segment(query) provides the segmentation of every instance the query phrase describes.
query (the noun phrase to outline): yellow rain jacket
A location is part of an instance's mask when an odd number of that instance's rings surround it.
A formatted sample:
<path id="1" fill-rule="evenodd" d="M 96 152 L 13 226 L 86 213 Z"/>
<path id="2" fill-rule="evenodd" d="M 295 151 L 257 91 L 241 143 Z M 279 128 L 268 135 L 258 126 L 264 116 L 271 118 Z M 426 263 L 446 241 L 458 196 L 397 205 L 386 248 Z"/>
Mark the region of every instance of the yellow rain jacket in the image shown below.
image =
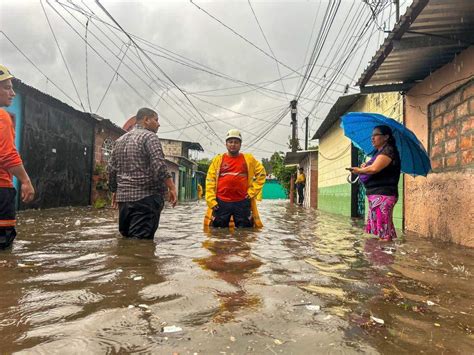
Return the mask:
<path id="1" fill-rule="evenodd" d="M 247 195 L 249 196 L 251 203 L 251 210 L 255 228 L 261 228 L 263 225 L 260 219 L 257 207 L 256 198 L 262 189 L 266 179 L 266 173 L 263 165 L 250 154 L 243 153 L 247 165 L 248 175 L 248 186 Z M 206 227 L 210 226 L 212 219 L 213 207 L 217 205 L 216 196 L 219 173 L 224 154 L 218 154 L 212 161 L 209 167 L 206 179 L 206 200 L 208 207 L 204 221 L 204 226 Z"/>

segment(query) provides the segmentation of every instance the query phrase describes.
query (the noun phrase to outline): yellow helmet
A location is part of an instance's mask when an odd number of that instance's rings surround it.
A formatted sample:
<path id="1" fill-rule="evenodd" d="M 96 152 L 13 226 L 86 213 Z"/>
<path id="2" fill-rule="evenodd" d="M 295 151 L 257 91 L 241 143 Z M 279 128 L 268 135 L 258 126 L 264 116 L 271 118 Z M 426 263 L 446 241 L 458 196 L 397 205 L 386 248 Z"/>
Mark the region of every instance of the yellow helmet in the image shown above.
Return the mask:
<path id="1" fill-rule="evenodd" d="M 2 81 L 13 78 L 13 76 L 8 69 L 4 66 L 0 64 L 0 81 Z"/>
<path id="2" fill-rule="evenodd" d="M 242 137 L 240 131 L 236 129 L 232 129 L 228 131 L 226 137 L 226 141 L 231 138 L 236 138 L 242 141 Z"/>

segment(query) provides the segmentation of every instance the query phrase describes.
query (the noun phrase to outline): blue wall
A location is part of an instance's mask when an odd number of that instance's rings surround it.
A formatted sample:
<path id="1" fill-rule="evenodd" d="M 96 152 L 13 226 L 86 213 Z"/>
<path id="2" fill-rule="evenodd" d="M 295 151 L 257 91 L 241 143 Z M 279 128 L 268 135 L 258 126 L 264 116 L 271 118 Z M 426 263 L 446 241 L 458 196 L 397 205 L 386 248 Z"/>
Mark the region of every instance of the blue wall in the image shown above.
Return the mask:
<path id="1" fill-rule="evenodd" d="M 23 100 L 22 99 L 22 95 L 17 93 L 17 94 L 13 101 L 12 105 L 5 109 L 15 115 L 15 145 L 18 151 L 21 155 L 21 141 L 22 137 L 23 119 L 22 104 Z M 17 190 L 19 190 L 19 181 L 14 176 L 14 185 Z"/>

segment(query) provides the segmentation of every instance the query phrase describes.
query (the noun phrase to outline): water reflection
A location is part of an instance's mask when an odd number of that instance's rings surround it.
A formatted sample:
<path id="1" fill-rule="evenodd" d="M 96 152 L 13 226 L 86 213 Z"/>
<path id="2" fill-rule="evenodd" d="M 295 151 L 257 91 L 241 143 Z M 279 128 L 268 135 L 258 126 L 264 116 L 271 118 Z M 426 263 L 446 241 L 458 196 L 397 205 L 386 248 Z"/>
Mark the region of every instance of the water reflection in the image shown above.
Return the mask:
<path id="1" fill-rule="evenodd" d="M 208 257 L 194 259 L 204 270 L 213 271 L 215 276 L 234 286 L 237 290 L 230 292 L 217 292 L 220 302 L 219 312 L 214 315 L 214 321 L 220 323 L 229 321 L 235 318 L 235 314 L 243 309 L 250 308 L 256 308 L 260 305 L 261 300 L 258 296 L 248 294 L 245 288 L 245 284 L 248 279 L 255 277 L 254 273 L 263 263 L 251 255 L 251 245 L 257 238 L 258 232 L 250 230 L 237 230 L 230 234 L 226 231 L 212 229 L 207 233 L 208 237 L 201 245 L 211 253 Z"/>
<path id="2" fill-rule="evenodd" d="M 329 352 L 400 353 L 413 352 L 436 353 L 469 353 L 474 346 L 474 306 L 472 299 L 474 288 L 474 250 L 409 236 L 403 242 L 382 243 L 363 234 L 360 221 L 290 206 L 284 202 L 263 201 L 259 208 L 265 225 L 261 231 L 214 231 L 209 235 L 202 232 L 203 205 L 187 204 L 165 210 L 155 241 L 123 239 L 117 231 L 117 217 L 114 211 L 79 208 L 21 212 L 18 237 L 12 250 L 0 252 L 0 270 L 2 274 L 2 291 L 0 295 L 0 345 L 2 352 L 55 353 L 221 353 L 302 353 Z M 162 332 L 165 325 L 181 327 L 182 331 L 169 334 Z M 374 324 L 370 316 L 384 320 L 384 326 Z"/>

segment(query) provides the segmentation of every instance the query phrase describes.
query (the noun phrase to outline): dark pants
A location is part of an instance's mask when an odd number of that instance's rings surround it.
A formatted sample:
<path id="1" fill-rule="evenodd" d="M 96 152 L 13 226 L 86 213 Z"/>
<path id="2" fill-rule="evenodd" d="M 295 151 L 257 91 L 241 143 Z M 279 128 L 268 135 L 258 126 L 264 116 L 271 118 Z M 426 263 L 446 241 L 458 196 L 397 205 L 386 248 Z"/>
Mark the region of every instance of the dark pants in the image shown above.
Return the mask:
<path id="1" fill-rule="evenodd" d="M 0 249 L 4 249 L 10 247 L 14 240 L 16 236 L 15 223 L 15 204 L 16 190 L 13 188 L 5 188 L 1 187 L 0 190 Z"/>
<path id="2" fill-rule="evenodd" d="M 297 187 L 298 199 L 298 204 L 302 205 L 304 200 L 304 191 L 305 185 L 303 184 L 297 184 L 296 187 Z"/>
<path id="3" fill-rule="evenodd" d="M 236 228 L 248 228 L 253 227 L 253 220 L 251 214 L 251 204 L 249 199 L 244 200 L 235 202 L 227 202 L 217 199 L 218 204 L 219 208 L 213 212 L 214 219 L 212 223 L 212 227 L 223 228 L 228 228 L 230 221 L 232 215 L 234 222 Z"/>
<path id="4" fill-rule="evenodd" d="M 161 212 L 164 206 L 164 200 L 162 196 L 156 195 L 152 195 L 137 201 L 129 202 L 119 202 L 119 231 L 124 237 L 146 239 L 153 239 L 155 233 L 158 228 L 160 219 Z"/>

